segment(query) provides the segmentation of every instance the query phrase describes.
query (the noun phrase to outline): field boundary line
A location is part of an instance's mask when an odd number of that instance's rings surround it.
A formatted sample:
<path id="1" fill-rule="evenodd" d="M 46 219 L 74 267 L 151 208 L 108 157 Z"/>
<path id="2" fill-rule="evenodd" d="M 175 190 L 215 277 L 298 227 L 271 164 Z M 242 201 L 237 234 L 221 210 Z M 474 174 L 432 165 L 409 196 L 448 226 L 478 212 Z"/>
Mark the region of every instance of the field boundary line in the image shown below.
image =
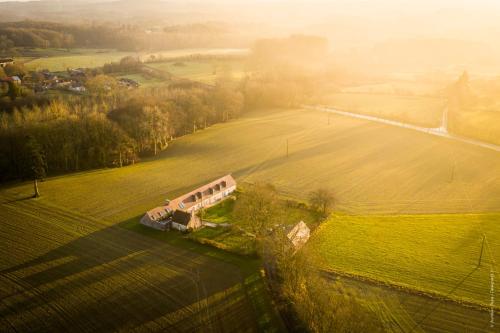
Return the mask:
<path id="1" fill-rule="evenodd" d="M 448 297 L 445 295 L 440 293 L 427 290 L 416 289 L 411 287 L 377 279 L 365 275 L 347 272 L 339 270 L 321 268 L 320 271 L 327 275 L 337 276 L 352 279 L 357 281 L 391 289 L 397 291 L 405 292 L 412 295 L 426 297 L 434 300 L 451 303 L 472 309 L 483 311 L 490 311 L 490 305 L 459 298 Z M 500 307 L 495 307 L 496 312 L 500 312 Z"/>

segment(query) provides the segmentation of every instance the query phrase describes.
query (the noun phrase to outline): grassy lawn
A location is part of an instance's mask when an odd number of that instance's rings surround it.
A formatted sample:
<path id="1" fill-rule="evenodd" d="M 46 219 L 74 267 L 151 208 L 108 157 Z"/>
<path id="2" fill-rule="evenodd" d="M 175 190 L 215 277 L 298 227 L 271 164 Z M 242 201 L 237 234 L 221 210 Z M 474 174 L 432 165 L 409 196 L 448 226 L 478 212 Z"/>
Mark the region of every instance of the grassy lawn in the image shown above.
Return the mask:
<path id="1" fill-rule="evenodd" d="M 348 111 L 390 119 L 411 123 L 427 127 L 439 127 L 442 117 L 442 113 L 446 105 L 446 100 L 441 98 L 417 96 L 402 96 L 387 94 L 359 93 L 337 93 L 329 96 L 324 103 L 328 105 L 344 111 Z"/>
<path id="2" fill-rule="evenodd" d="M 162 71 L 170 73 L 176 77 L 187 79 L 208 84 L 214 84 L 218 78 L 223 76 L 235 79 L 239 79 L 243 77 L 245 73 L 244 65 L 243 62 L 237 61 L 205 60 L 198 61 L 172 61 L 148 64 L 149 67 Z"/>
<path id="3" fill-rule="evenodd" d="M 255 249 L 254 238 L 245 234 L 244 230 L 240 228 L 240 224 L 236 217 L 234 217 L 233 212 L 235 205 L 237 199 L 246 195 L 244 190 L 235 193 L 234 199 L 228 199 L 218 204 L 203 211 L 202 220 L 217 224 L 229 224 L 230 226 L 205 227 L 189 235 L 189 238 L 205 244 L 211 245 L 224 250 L 244 255 L 256 255 Z M 294 225 L 300 221 L 304 221 L 311 227 L 317 224 L 319 220 L 318 214 L 303 207 L 298 207 L 297 202 L 283 201 L 283 205 L 280 211 L 283 216 L 284 223 L 288 225 Z"/>
<path id="4" fill-rule="evenodd" d="M 442 215 L 362 216 L 334 215 L 318 229 L 308 246 L 321 256 L 325 268 L 364 276 L 381 281 L 402 286 L 444 295 L 452 298 L 474 302 L 485 305 L 490 305 L 490 275 L 491 269 L 498 271 L 500 252 L 500 243 L 497 238 L 500 233 L 500 214 L 444 214 Z M 484 249 L 482 265 L 477 267 L 481 250 L 483 231 L 486 236 L 488 246 Z M 495 298 L 500 297 L 500 291 L 495 289 Z"/>
<path id="5" fill-rule="evenodd" d="M 236 201 L 231 198 L 226 200 L 225 200 L 218 204 L 203 211 L 203 220 L 208 221 L 214 223 L 229 223 L 233 222 L 231 214 L 232 214 L 234 207 Z"/>

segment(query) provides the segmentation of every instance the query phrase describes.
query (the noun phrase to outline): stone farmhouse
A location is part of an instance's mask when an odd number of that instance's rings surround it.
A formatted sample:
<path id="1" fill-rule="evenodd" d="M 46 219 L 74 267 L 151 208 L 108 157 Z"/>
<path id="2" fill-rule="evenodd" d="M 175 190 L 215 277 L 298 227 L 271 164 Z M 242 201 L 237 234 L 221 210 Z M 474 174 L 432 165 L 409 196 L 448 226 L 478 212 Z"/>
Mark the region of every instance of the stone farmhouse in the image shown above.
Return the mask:
<path id="1" fill-rule="evenodd" d="M 207 208 L 214 205 L 230 196 L 236 189 L 236 182 L 231 175 L 227 175 L 179 197 L 173 200 L 167 200 L 165 205 L 150 210 L 141 218 L 140 223 L 149 227 L 161 230 L 168 230 L 172 228 L 180 231 L 195 230 L 202 226 L 202 221 L 195 213 L 202 208 Z"/>

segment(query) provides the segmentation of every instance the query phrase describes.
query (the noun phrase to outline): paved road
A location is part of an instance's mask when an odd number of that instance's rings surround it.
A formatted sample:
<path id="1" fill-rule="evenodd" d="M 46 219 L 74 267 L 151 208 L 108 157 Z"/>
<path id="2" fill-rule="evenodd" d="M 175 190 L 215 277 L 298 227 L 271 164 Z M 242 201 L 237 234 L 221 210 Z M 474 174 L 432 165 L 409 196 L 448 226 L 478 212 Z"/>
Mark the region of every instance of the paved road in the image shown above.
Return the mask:
<path id="1" fill-rule="evenodd" d="M 429 134 L 446 138 L 465 143 L 500 152 L 500 146 L 493 144 L 456 135 L 448 133 L 445 128 L 441 127 L 437 128 L 429 128 L 386 119 L 373 116 L 359 114 L 345 111 L 341 111 L 334 108 L 315 106 L 303 106 L 307 109 L 315 110 L 325 112 L 371 121 L 413 130 Z"/>

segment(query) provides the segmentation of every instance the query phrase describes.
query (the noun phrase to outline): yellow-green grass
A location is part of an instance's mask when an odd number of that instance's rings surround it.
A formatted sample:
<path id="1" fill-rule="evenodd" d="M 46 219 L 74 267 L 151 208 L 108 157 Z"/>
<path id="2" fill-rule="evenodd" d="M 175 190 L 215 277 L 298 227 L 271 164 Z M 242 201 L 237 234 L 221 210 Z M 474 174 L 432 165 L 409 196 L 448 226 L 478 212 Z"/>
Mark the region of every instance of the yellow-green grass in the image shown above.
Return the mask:
<path id="1" fill-rule="evenodd" d="M 500 243 L 497 238 L 500 233 L 500 214 L 461 214 L 370 216 L 333 215 L 328 221 L 319 227 L 308 245 L 321 257 L 324 268 L 366 277 L 396 285 L 488 306 L 492 296 L 497 300 L 500 295 L 500 291 L 494 287 L 491 295 L 490 276 L 493 269 L 496 279 L 500 278 L 499 273 Z M 484 233 L 486 241 L 483 251 L 482 264 L 478 267 Z M 494 304 L 499 310 L 500 304 Z"/>
<path id="2" fill-rule="evenodd" d="M 240 79 L 244 76 L 245 72 L 243 63 L 238 61 L 206 60 L 202 60 L 198 61 L 174 61 L 148 64 L 149 67 L 172 74 L 173 76 L 181 78 L 208 84 L 214 84 L 218 78 Z"/>
<path id="3" fill-rule="evenodd" d="M 406 122 L 427 127 L 439 127 L 442 117 L 443 111 L 446 106 L 446 102 L 445 98 L 417 96 L 402 96 L 387 94 L 361 93 L 336 93 L 328 96 L 323 102 L 329 106 L 334 107 L 340 110 L 353 112 Z"/>
<path id="4" fill-rule="evenodd" d="M 47 50 L 40 50 L 36 53 L 36 57 L 26 58 L 22 58 L 26 66 L 29 70 L 38 70 L 47 69 L 51 71 L 64 71 L 68 68 L 91 68 L 103 66 L 105 63 L 116 62 L 127 56 L 136 56 L 144 60 L 148 60 L 152 54 L 157 57 L 170 58 L 181 57 L 196 54 L 206 54 L 211 55 L 239 53 L 243 51 L 235 49 L 184 49 L 155 52 L 130 52 L 111 50 L 88 49 L 58 50 L 49 49 Z"/>
<path id="5" fill-rule="evenodd" d="M 160 232 L 152 230 L 133 230 L 139 225 L 134 220 L 134 227 L 110 226 L 100 220 L 81 215 L 75 211 L 57 207 L 48 202 L 33 199 L 13 200 L 7 195 L 1 195 L 0 201 L 0 332 L 62 331 L 208 331 L 279 331 L 281 327 L 267 295 L 255 261 L 246 260 L 182 239 L 181 234 Z"/>
<path id="6" fill-rule="evenodd" d="M 41 202 L 47 202 L 98 218 L 105 218 L 112 223 L 124 221 L 164 202 L 225 174 L 232 173 L 240 183 L 260 181 L 273 183 L 283 195 L 306 200 L 310 191 L 320 187 L 330 188 L 335 194 L 337 202 L 336 209 L 356 213 L 376 213 L 475 212 L 500 211 L 500 154 L 494 151 L 427 134 L 347 117 L 331 115 L 329 125 L 327 114 L 316 111 L 299 110 L 265 110 L 245 115 L 241 119 L 217 125 L 192 135 L 183 137 L 171 143 L 169 148 L 158 158 L 119 169 L 104 169 L 51 178 L 40 184 L 42 195 Z M 1 192 L 17 198 L 23 198 L 32 193 L 32 184 L 28 182 L 6 188 Z M 285 156 L 287 139 L 289 144 L 289 157 Z"/>

